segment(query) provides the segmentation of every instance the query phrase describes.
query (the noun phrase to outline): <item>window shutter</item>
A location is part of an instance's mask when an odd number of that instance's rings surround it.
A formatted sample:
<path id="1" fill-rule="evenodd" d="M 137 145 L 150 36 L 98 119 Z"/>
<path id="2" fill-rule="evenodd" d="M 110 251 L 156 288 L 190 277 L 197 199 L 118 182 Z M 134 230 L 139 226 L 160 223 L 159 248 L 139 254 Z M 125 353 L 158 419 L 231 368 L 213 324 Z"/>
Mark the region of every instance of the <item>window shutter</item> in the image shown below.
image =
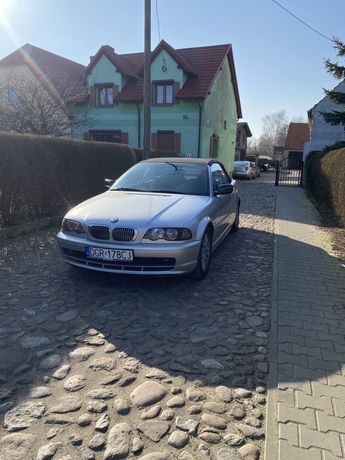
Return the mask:
<path id="1" fill-rule="evenodd" d="M 121 143 L 124 144 L 128 144 L 128 138 L 129 140 L 128 132 L 121 132 Z"/>
<path id="2" fill-rule="evenodd" d="M 90 139 L 91 141 L 91 136 L 89 132 L 87 131 L 88 132 L 84 132 L 83 135 L 83 140 L 89 141 Z"/>
<path id="3" fill-rule="evenodd" d="M 95 86 L 91 86 L 90 89 L 90 105 L 92 106 L 96 106 L 96 90 Z"/>
<path id="4" fill-rule="evenodd" d="M 152 133 L 151 138 L 151 145 L 153 150 L 157 150 L 158 148 L 158 137 L 157 133 Z"/>
<path id="5" fill-rule="evenodd" d="M 181 145 L 181 134 L 179 133 L 174 133 L 173 143 L 174 147 L 173 151 L 176 153 L 180 153 Z"/>
<path id="6" fill-rule="evenodd" d="M 177 95 L 180 89 L 180 83 L 175 81 L 174 80 L 173 87 L 173 95 L 174 103 L 178 103 L 180 101 L 176 98 L 177 96 Z"/>

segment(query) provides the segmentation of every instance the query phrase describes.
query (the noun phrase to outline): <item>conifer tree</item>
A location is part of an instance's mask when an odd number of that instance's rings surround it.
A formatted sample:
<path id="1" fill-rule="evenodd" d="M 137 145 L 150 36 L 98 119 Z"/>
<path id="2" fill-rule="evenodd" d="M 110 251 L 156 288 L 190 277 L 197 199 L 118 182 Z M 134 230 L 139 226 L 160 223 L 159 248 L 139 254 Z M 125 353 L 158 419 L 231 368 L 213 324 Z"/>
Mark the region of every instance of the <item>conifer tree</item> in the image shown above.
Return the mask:
<path id="1" fill-rule="evenodd" d="M 327 97 L 332 101 L 339 105 L 339 110 L 332 110 L 328 112 L 320 112 L 325 122 L 334 126 L 341 125 L 345 127 L 345 92 L 343 92 L 332 90 L 324 90 Z M 329 58 L 325 60 L 325 65 L 327 72 L 334 76 L 336 79 L 345 81 L 345 65 L 342 65 L 337 62 L 335 63 L 331 62 Z M 337 56 L 340 58 L 345 58 L 345 44 L 338 38 L 334 38 L 334 47 L 337 51 Z"/>

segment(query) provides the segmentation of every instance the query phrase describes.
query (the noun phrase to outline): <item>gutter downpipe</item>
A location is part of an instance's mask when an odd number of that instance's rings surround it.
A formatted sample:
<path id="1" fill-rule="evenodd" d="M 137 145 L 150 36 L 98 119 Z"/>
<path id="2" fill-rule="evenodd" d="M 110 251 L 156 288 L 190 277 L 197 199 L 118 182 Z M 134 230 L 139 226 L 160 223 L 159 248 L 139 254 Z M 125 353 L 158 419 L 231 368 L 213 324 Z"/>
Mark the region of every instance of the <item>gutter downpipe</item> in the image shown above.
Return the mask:
<path id="1" fill-rule="evenodd" d="M 198 132 L 198 158 L 202 157 L 201 156 L 201 136 L 202 118 L 202 105 L 198 100 L 199 111 L 199 115 Z"/>
<path id="2" fill-rule="evenodd" d="M 138 103 L 136 104 L 138 117 L 137 123 L 138 135 L 138 148 L 140 148 L 140 137 L 141 139 L 140 133 L 141 135 L 140 130 L 141 130 L 140 113 L 140 107 Z"/>

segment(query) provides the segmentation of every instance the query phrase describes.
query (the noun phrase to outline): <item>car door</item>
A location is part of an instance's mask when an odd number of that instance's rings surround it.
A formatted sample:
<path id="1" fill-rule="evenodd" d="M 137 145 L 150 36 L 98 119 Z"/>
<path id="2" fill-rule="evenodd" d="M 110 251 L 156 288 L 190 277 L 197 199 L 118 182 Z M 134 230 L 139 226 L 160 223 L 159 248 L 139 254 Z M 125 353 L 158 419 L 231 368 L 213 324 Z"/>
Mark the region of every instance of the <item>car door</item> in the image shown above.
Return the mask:
<path id="1" fill-rule="evenodd" d="M 220 163 L 212 163 L 211 170 L 212 190 L 215 198 L 214 203 L 214 214 L 213 218 L 214 228 L 213 240 L 215 244 L 227 233 L 234 220 L 236 212 L 235 193 L 220 195 L 217 194 L 218 186 L 224 184 L 231 184 L 231 180 L 223 167 Z"/>

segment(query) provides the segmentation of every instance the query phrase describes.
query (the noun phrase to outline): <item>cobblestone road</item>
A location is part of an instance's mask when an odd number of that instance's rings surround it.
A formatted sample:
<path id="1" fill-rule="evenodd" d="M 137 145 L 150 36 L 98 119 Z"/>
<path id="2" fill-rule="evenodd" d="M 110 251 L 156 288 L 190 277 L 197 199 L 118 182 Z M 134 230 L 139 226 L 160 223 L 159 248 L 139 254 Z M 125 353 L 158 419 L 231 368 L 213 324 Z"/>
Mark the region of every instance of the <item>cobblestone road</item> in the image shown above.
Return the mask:
<path id="1" fill-rule="evenodd" d="M 42 459 L 113 459 L 137 456 L 146 460 L 188 459 L 257 460 L 263 452 L 266 393 L 267 359 L 273 250 L 273 221 L 275 194 L 271 173 L 259 180 L 240 183 L 242 202 L 241 230 L 236 234 L 230 235 L 214 255 L 208 277 L 198 284 L 187 278 L 155 278 L 123 277 L 76 270 L 63 264 L 58 253 L 54 229 L 14 240 L 0 250 L 0 460 Z"/>

